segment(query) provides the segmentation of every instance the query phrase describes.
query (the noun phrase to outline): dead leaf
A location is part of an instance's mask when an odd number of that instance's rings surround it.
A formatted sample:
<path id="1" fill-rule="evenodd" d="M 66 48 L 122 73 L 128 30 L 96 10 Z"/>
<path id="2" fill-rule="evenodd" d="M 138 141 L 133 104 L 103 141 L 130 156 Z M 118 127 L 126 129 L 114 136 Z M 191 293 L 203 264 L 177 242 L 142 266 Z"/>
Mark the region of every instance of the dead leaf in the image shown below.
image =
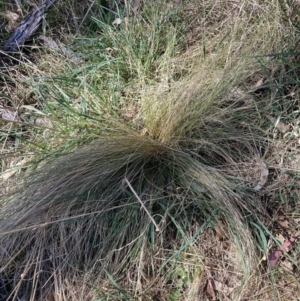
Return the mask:
<path id="1" fill-rule="evenodd" d="M 148 129 L 144 127 L 141 131 L 141 135 L 144 136 L 149 134 L 149 133 Z"/>
<path id="2" fill-rule="evenodd" d="M 51 128 L 52 126 L 52 125 L 49 119 L 45 118 L 36 118 L 33 120 L 33 124 L 40 126 L 45 127 Z"/>
<path id="3" fill-rule="evenodd" d="M 279 117 L 276 119 L 273 117 L 269 115 L 266 115 L 267 119 L 268 119 L 273 123 L 275 128 L 276 128 L 283 134 L 287 133 L 290 129 L 290 125 L 285 124 L 284 122 L 280 122 L 280 117 Z"/>
<path id="4" fill-rule="evenodd" d="M 299 225 L 300 223 L 300 218 L 294 218 L 294 222 Z"/>
<path id="5" fill-rule="evenodd" d="M 5 181 L 11 177 L 21 169 L 30 159 L 31 158 L 24 158 L 24 159 L 16 163 L 11 161 L 10 168 L 6 170 L 1 174 L 0 179 L 4 180 Z"/>
<path id="6" fill-rule="evenodd" d="M 280 264 L 280 266 L 284 271 L 289 272 L 293 272 L 293 265 L 291 261 L 290 263 L 290 261 L 286 259 L 287 260 L 282 261 Z"/>
<path id="7" fill-rule="evenodd" d="M 133 119 L 134 115 L 131 113 L 126 113 L 122 114 L 122 116 L 125 120 L 129 120 Z"/>
<path id="8" fill-rule="evenodd" d="M 280 66 L 274 66 L 271 70 L 271 77 L 273 77 L 275 73 L 279 71 L 280 70 Z"/>
<path id="9" fill-rule="evenodd" d="M 122 19 L 118 18 L 116 18 L 112 23 L 112 25 L 120 25 L 122 23 Z"/>
<path id="10" fill-rule="evenodd" d="M 219 241 L 224 241 L 222 240 L 226 239 L 226 234 L 224 230 L 220 227 L 219 226 L 215 226 L 214 229 L 216 233 L 216 239 Z"/>
<path id="11" fill-rule="evenodd" d="M 283 228 L 285 229 L 289 229 L 289 221 L 285 219 L 286 220 L 278 220 L 279 225 Z"/>
<path id="12" fill-rule="evenodd" d="M 282 234 L 278 234 L 280 235 L 277 235 L 278 240 L 283 244 L 284 243 L 286 239 L 285 238 Z"/>
<path id="13" fill-rule="evenodd" d="M 0 107 L 0 118 L 7 121 L 21 121 L 20 116 L 19 118 L 18 112 L 12 109 L 8 108 Z"/>
<path id="14" fill-rule="evenodd" d="M 228 297 L 232 292 L 233 292 L 234 288 L 231 288 L 229 287 L 225 284 L 221 282 L 215 280 L 214 282 L 215 284 L 215 289 L 219 292 Z"/>
<path id="15" fill-rule="evenodd" d="M 5 17 L 8 21 L 8 25 L 4 28 L 8 31 L 6 32 L 10 32 L 12 31 L 16 28 L 18 23 L 17 20 L 19 19 L 19 15 L 15 13 L 10 11 L 6 11 L 5 13 Z"/>
<path id="16" fill-rule="evenodd" d="M 210 300 L 215 301 L 217 300 L 214 287 L 214 282 L 213 278 L 208 278 L 206 283 L 206 287 L 205 289 L 207 293 L 212 299 Z"/>
<path id="17" fill-rule="evenodd" d="M 256 186 L 254 188 L 255 191 L 257 191 L 261 190 L 267 181 L 268 177 L 269 171 L 267 164 L 263 161 L 261 160 L 259 164 L 261 169 L 261 173 L 260 180 Z"/>
<path id="18" fill-rule="evenodd" d="M 262 86 L 265 80 L 265 78 L 262 78 L 259 80 L 252 86 L 251 87 L 252 90 L 255 90 L 261 86 Z"/>

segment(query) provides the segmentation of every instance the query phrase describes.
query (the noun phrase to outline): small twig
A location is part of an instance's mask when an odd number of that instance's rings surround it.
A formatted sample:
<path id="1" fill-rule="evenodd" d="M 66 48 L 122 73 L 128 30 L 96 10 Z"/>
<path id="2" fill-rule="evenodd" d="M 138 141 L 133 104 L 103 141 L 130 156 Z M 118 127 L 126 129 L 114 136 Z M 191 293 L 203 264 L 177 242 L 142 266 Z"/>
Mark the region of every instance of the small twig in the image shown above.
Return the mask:
<path id="1" fill-rule="evenodd" d="M 126 179 L 124 179 L 126 183 L 132 192 L 140 203 L 142 207 L 145 211 L 156 228 L 156 232 L 160 232 L 161 231 L 159 227 L 153 218 L 150 213 L 145 206 L 135 191 L 130 183 L 126 177 L 124 178 Z"/>

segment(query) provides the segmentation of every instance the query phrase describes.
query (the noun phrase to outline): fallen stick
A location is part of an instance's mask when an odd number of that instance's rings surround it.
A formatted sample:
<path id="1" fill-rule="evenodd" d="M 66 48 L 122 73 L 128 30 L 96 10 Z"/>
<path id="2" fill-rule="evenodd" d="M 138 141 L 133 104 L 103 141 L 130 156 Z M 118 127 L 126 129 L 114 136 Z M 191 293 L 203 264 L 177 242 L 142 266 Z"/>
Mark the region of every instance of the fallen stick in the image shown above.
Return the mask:
<path id="1" fill-rule="evenodd" d="M 13 33 L 6 42 L 3 48 L 4 51 L 9 52 L 15 52 L 19 51 L 19 48 L 24 45 L 25 41 L 29 39 L 33 35 L 36 33 L 42 23 L 43 18 L 46 10 L 58 0 L 46 0 L 39 6 L 25 17 L 20 23 Z"/>

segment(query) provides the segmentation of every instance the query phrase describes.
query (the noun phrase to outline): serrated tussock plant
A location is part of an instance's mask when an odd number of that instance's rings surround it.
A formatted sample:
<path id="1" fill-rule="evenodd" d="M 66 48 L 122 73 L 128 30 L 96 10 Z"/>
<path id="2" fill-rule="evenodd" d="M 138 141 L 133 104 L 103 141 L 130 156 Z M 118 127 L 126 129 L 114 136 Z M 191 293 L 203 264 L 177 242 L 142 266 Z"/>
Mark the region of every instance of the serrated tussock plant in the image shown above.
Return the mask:
<path id="1" fill-rule="evenodd" d="M 257 266 L 255 246 L 243 216 L 254 215 L 254 220 L 260 206 L 253 192 L 246 187 L 239 174 L 238 164 L 241 157 L 248 161 L 254 154 L 257 130 L 250 122 L 257 114 L 257 107 L 249 100 L 249 104 L 237 107 L 237 102 L 243 103 L 242 99 L 235 100 L 229 99 L 225 87 L 214 92 L 208 86 L 203 87 L 197 76 L 174 89 L 167 98 L 156 98 L 155 102 L 168 105 L 166 110 L 157 115 L 157 120 L 144 118 L 146 133 L 134 131 L 123 123 L 118 124 L 123 135 L 101 135 L 93 142 L 58 158 L 50 159 L 32 172 L 24 181 L 21 189 L 1 212 L 2 273 L 8 278 L 13 274 L 19 275 L 12 285 L 17 289 L 11 293 L 17 297 L 33 278 L 36 283 L 30 293 L 35 294 L 37 299 L 51 289 L 51 271 L 59 268 L 63 276 L 79 270 L 102 274 L 106 270 L 115 275 L 121 275 L 124 270 L 130 267 L 130 260 L 139 254 L 139 246 L 144 237 L 149 237 L 154 220 L 160 231 L 156 239 L 167 237 L 170 229 L 179 227 L 181 215 L 189 215 L 192 220 L 205 221 L 214 212 L 218 213 L 219 218 L 229 221 L 238 241 L 243 257 L 240 268 L 247 275 Z M 143 113 L 148 117 L 149 103 L 147 99 L 147 107 Z M 148 213 L 140 206 L 140 200 L 146 206 Z M 229 87 L 227 79 L 224 83 Z M 126 181 L 131 184 L 131 190 Z M 178 220 L 175 225 L 173 219 Z M 181 227 L 188 227 L 182 223 Z M 215 99 L 211 96 L 216 93 Z"/>
<path id="2" fill-rule="evenodd" d="M 125 80 L 124 70 L 127 63 L 141 90 L 136 93 L 138 112 L 131 122 L 126 122 L 118 110 L 126 108 L 126 103 L 111 102 L 109 90 L 99 74 L 103 66 L 108 73 L 111 63 L 99 64 L 99 69 L 81 68 L 64 87 L 45 81 L 36 87 L 37 92 L 44 91 L 45 107 L 54 115 L 52 140 L 58 135 L 64 155 L 49 156 L 32 171 L 27 174 L 0 212 L 0 281 L 5 282 L 11 299 L 47 300 L 54 291 L 61 291 L 70 275 L 89 275 L 89 281 L 108 277 L 117 288 L 116 279 L 124 280 L 132 270 L 136 290 L 143 292 L 142 274 L 155 280 L 169 273 L 173 263 L 187 249 L 194 252 L 203 232 L 219 223 L 227 224 L 230 239 L 238 255 L 236 271 L 238 282 L 235 293 L 237 298 L 250 295 L 251 278 L 258 265 L 257 249 L 248 221 L 255 220 L 265 211 L 256 194 L 247 184 L 241 162 L 252 162 L 258 154 L 258 149 L 265 146 L 267 140 L 264 134 L 264 113 L 269 109 L 268 102 L 256 101 L 247 90 L 247 83 L 259 71 L 260 66 L 253 56 L 253 52 L 263 53 L 274 48 L 270 33 L 281 35 L 266 19 L 256 17 L 256 23 L 243 22 L 239 11 L 235 22 L 228 24 L 232 31 L 220 27 L 220 34 L 213 38 L 205 51 L 191 50 L 191 59 L 183 62 L 182 66 L 170 67 L 177 58 L 171 58 L 168 65 L 166 56 L 159 64 L 159 51 L 145 59 L 135 57 L 137 45 L 125 39 L 128 28 L 121 30 L 123 45 L 116 37 L 117 30 L 107 30 L 106 38 L 111 40 L 122 54 L 114 62 L 120 60 L 122 64 L 115 64 L 115 74 L 121 74 L 118 80 Z M 147 40 L 154 47 L 161 43 L 166 33 L 165 29 Z M 68 147 L 66 140 L 82 137 L 79 149 Z M 150 68 L 155 64 L 162 79 L 157 81 Z M 117 94 L 121 97 L 126 91 L 121 83 Z M 178 77 L 174 75 L 180 67 L 186 72 Z M 262 29 L 268 36 L 259 44 Z M 169 41 L 170 56 L 176 46 Z M 167 89 L 162 77 L 164 71 L 168 82 Z M 140 55 L 147 57 L 144 47 Z M 68 94 L 78 97 L 74 101 Z M 91 53 L 91 62 L 96 57 Z M 237 24 L 245 31 L 239 30 Z"/>
<path id="3" fill-rule="evenodd" d="M 171 225 L 164 225 L 164 217 L 167 211 L 175 216 L 182 210 L 189 213 L 192 219 L 194 215 L 204 220 L 214 209 L 234 223 L 245 257 L 244 268 L 249 270 L 257 262 L 253 259 L 254 249 L 249 234 L 242 224 L 242 213 L 245 208 L 250 212 L 255 199 L 240 189 L 237 183 L 233 184 L 222 171 L 199 161 L 197 157 L 190 154 L 185 150 L 167 147 L 157 143 L 147 137 L 129 136 L 121 137 L 113 136 L 100 138 L 93 144 L 48 163 L 36 171 L 29 179 L 27 188 L 1 212 L 1 241 L 5 251 L 1 254 L 3 271 L 9 277 L 12 273 L 23 275 L 15 285 L 26 286 L 32 277 L 37 280 L 37 288 L 47 281 L 51 270 L 59 266 L 63 274 L 79 269 L 88 270 L 92 268 L 100 273 L 105 268 L 114 273 L 122 273 L 130 264 L 125 257 L 134 258 L 138 241 L 144 236 L 148 236 L 152 223 L 125 181 L 127 179 L 162 231 L 159 236 L 166 236 Z M 178 194 L 174 191 L 179 187 L 184 190 Z"/>

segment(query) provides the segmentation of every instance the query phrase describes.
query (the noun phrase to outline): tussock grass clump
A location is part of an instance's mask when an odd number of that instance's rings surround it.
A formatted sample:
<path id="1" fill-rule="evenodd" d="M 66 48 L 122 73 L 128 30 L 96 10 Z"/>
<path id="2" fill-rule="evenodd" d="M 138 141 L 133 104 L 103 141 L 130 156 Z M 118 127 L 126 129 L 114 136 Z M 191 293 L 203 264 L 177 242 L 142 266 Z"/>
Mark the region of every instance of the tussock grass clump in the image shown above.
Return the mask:
<path id="1" fill-rule="evenodd" d="M 268 219 L 266 207 L 252 187 L 260 179 L 252 175 L 246 162 L 260 161 L 260 150 L 266 149 L 270 143 L 265 131 L 269 124 L 265 116 L 273 105 L 262 97 L 255 98 L 252 91 L 263 64 L 256 56 L 280 51 L 286 41 L 279 24 L 283 25 L 277 1 L 254 5 L 244 1 L 237 10 L 237 3 L 203 1 L 202 6 L 193 5 L 182 12 L 162 13 L 149 4 L 145 4 L 144 15 L 133 17 L 129 15 L 120 27 L 104 25 L 103 20 L 96 20 L 96 25 L 104 26 L 101 37 L 88 37 L 89 43 L 80 46 L 87 59 L 83 66 L 69 69 L 56 77 L 42 76 L 32 82 L 32 91 L 43 102 L 40 109 L 48 113 L 52 127 L 46 130 L 31 128 L 35 136 L 31 141 L 34 150 L 40 150 L 36 157 L 43 160 L 25 174 L 19 187 L 9 195 L 0 212 L 0 280 L 5 298 L 37 300 L 135 300 L 178 300 L 184 294 L 187 300 L 199 300 L 199 291 L 213 298 L 216 291 L 222 296 L 234 300 L 249 300 L 261 277 L 260 252 L 267 252 L 261 224 L 262 217 Z M 206 29 L 200 41 L 195 36 L 189 37 L 189 43 L 183 43 L 184 15 L 189 22 L 196 19 L 197 8 L 201 11 Z M 264 58 L 264 71 L 273 66 L 272 56 Z M 209 292 L 212 278 L 219 288 Z M 96 55 L 94 51 L 97 47 L 104 51 Z M 175 54 L 177 50 L 185 51 L 182 55 Z M 127 114 L 133 108 L 134 113 Z"/>
<path id="2" fill-rule="evenodd" d="M 248 273 L 255 268 L 256 261 L 255 248 L 247 230 L 241 223 L 242 211 L 238 208 L 246 206 L 250 209 L 255 199 L 235 185 L 219 170 L 201 162 L 182 150 L 164 146 L 145 137 L 127 135 L 126 137 L 113 136 L 100 138 L 93 144 L 48 163 L 35 171 L 34 178 L 30 177 L 28 183 L 23 183 L 29 187 L 1 211 L 2 242 L 6 247 L 1 257 L 4 263 L 5 279 L 10 278 L 12 274 L 20 275 L 11 286 L 19 289 L 18 296 L 29 284 L 36 299 L 40 297 L 38 290 L 56 268 L 64 275 L 79 270 L 102 274 L 106 271 L 114 275 L 122 275 L 127 268 L 133 269 L 131 259 L 141 256 L 141 244 L 152 260 L 156 261 L 151 245 L 156 249 L 158 241 L 167 242 L 171 231 L 176 238 L 179 234 L 186 241 L 184 251 L 207 228 L 215 221 L 226 217 L 230 219 L 244 257 L 239 268 Z M 190 228 L 186 223 L 189 219 L 202 225 L 191 239 L 184 234 Z M 142 201 L 150 213 L 152 220 L 138 202 Z M 37 279 L 36 287 L 30 286 L 31 278 Z M 43 289 L 42 296 L 47 290 L 47 284 Z M 144 259 L 144 266 L 149 264 L 148 260 Z M 169 265 L 168 259 L 164 265 L 166 269 Z M 154 225 L 160 228 L 156 234 Z M 131 183 L 129 188 L 125 180 Z M 158 272 L 154 270 L 149 274 Z M 135 194 L 139 196 L 138 201 Z"/>

